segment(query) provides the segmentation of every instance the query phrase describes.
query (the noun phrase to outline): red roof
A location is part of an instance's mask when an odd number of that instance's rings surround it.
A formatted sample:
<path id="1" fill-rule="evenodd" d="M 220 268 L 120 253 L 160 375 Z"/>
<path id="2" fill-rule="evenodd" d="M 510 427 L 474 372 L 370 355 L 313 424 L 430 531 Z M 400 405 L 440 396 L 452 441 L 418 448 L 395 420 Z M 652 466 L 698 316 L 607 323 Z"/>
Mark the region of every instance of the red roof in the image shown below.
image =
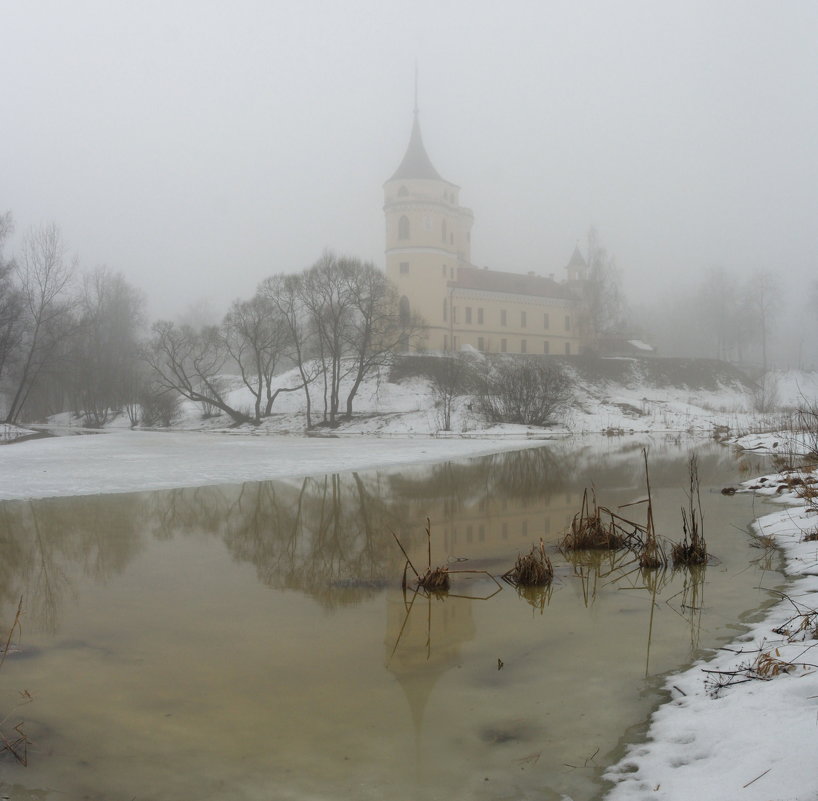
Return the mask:
<path id="1" fill-rule="evenodd" d="M 551 279 L 542 276 L 503 272 L 472 267 L 460 267 L 457 273 L 458 277 L 456 281 L 450 281 L 449 286 L 455 289 L 467 289 L 491 292 L 564 299 L 576 299 L 570 290 Z"/>

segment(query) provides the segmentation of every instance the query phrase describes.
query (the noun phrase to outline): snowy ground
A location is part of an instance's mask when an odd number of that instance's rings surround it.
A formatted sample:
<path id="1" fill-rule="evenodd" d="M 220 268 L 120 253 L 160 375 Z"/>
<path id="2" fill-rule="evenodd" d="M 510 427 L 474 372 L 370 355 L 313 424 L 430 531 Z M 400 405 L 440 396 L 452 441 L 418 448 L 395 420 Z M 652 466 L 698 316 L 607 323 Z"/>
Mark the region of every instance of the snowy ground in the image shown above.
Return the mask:
<path id="1" fill-rule="evenodd" d="M 84 436 L 65 436 L 30 440 L 3 447 L 0 451 L 0 499 L 43 497 L 112 493 L 264 480 L 459 458 L 541 444 L 537 441 L 418 437 L 399 440 L 360 436 L 353 440 L 326 437 L 232 434 L 205 432 L 157 432 L 124 430 Z"/>
<path id="2" fill-rule="evenodd" d="M 746 482 L 739 491 L 750 491 L 780 501 L 787 509 L 760 518 L 754 525 L 757 534 L 784 552 L 787 573 L 794 578 L 785 597 L 741 639 L 720 650 L 715 657 L 667 679 L 666 688 L 672 698 L 652 716 L 647 743 L 631 746 L 626 756 L 605 775 L 617 784 L 606 797 L 607 801 L 657 801 L 741 799 L 745 801 L 814 801 L 818 795 L 818 612 L 818 540 L 818 509 L 802 496 L 818 491 L 818 478 L 811 473 L 763 476 Z"/>
<path id="3" fill-rule="evenodd" d="M 753 411 L 752 391 L 736 382 L 709 383 L 708 388 L 650 380 L 641 375 L 645 367 L 635 360 L 601 360 L 602 364 L 634 365 L 632 373 L 622 372 L 622 380 L 607 379 L 603 369 L 598 376 L 577 375 L 574 405 L 560 423 L 549 429 L 552 433 L 637 432 L 681 431 L 708 434 L 724 426 L 735 432 L 768 429 L 781 420 L 781 415 L 760 415 Z M 364 434 L 386 436 L 438 435 L 442 427 L 442 414 L 430 381 L 419 376 L 393 383 L 388 381 L 385 374 L 365 380 L 355 400 L 353 419 L 332 430 L 337 434 Z M 220 414 L 204 419 L 201 407 L 189 401 L 183 402 L 173 428 L 188 430 L 245 430 L 257 433 L 304 433 L 306 423 L 302 391 L 279 394 L 271 415 L 258 426 L 234 427 L 228 415 Z M 543 433 L 541 429 L 509 425 L 488 426 L 478 413 L 473 398 L 465 397 L 456 399 L 450 423 L 453 434 L 493 438 Z M 804 402 L 804 397 L 818 397 L 818 373 L 789 372 L 775 375 L 776 397 L 780 405 L 793 408 Z M 234 409 L 250 410 L 253 398 L 237 377 L 225 377 L 230 388 L 226 398 Z M 82 427 L 82 420 L 67 413 L 52 419 L 51 423 L 74 428 Z M 295 370 L 278 376 L 273 388 L 296 386 L 298 382 Z M 318 386 L 312 388 L 314 422 L 321 419 L 322 403 Z M 124 414 L 109 423 L 106 428 L 130 428 L 130 422 Z"/>

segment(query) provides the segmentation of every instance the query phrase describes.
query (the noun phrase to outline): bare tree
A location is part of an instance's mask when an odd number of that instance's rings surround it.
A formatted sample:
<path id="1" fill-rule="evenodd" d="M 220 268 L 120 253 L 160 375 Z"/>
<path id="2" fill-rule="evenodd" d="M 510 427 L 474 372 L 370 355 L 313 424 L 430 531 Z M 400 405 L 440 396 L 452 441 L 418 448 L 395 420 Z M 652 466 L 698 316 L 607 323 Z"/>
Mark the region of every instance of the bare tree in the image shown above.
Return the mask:
<path id="1" fill-rule="evenodd" d="M 762 367 L 766 371 L 768 367 L 768 342 L 774 326 L 775 314 L 779 299 L 779 287 L 773 274 L 768 271 L 756 271 L 751 276 L 745 289 L 745 301 L 746 317 L 751 326 L 750 333 L 760 344 L 762 357 Z"/>
<path id="2" fill-rule="evenodd" d="M 8 368 L 19 351 L 22 334 L 22 327 L 21 323 L 23 310 L 22 297 L 15 280 L 15 266 L 13 261 L 6 261 L 3 254 L 5 242 L 14 230 L 12 215 L 9 211 L 0 216 L 0 385 Z"/>
<path id="3" fill-rule="evenodd" d="M 146 357 L 155 374 L 156 381 L 160 389 L 171 392 L 176 392 L 193 401 L 208 404 L 226 413 L 237 423 L 251 423 L 253 418 L 244 412 L 230 406 L 224 395 L 221 379 L 228 356 L 223 337 L 218 328 L 211 326 L 199 330 L 183 325 L 178 327 L 167 321 L 159 321 L 153 325 L 153 336 L 146 352 Z"/>
<path id="4" fill-rule="evenodd" d="M 436 403 L 438 421 L 443 431 L 451 431 L 452 414 L 457 398 L 465 393 L 468 382 L 469 368 L 462 354 L 453 354 L 455 355 L 440 357 L 440 367 L 432 374 L 432 390 Z"/>
<path id="5" fill-rule="evenodd" d="M 16 422 L 39 376 L 60 352 L 58 346 L 66 336 L 66 325 L 70 325 L 73 302 L 67 295 L 75 266 L 67 262 L 64 242 L 56 224 L 50 223 L 30 231 L 24 238 L 21 259 L 14 266 L 22 302 L 23 333 L 20 363 L 16 381 L 17 387 L 7 413 L 7 422 Z"/>
<path id="6" fill-rule="evenodd" d="M 390 363 L 399 349 L 407 350 L 411 341 L 421 332 L 423 325 L 419 316 L 401 312 L 397 290 L 385 275 L 370 262 L 349 260 L 345 272 L 353 314 L 347 329 L 349 352 L 352 362 L 350 373 L 352 385 L 347 395 L 345 415 L 347 419 L 352 417 L 354 399 L 364 379 L 374 371 Z"/>
<path id="7" fill-rule="evenodd" d="M 307 429 L 312 427 L 312 408 L 309 386 L 318 374 L 314 364 L 310 358 L 314 343 L 313 331 L 309 325 L 305 301 L 304 276 L 300 274 L 269 277 L 263 282 L 259 291 L 275 310 L 287 328 L 290 348 L 289 357 L 297 366 L 301 379 L 301 383 L 305 396 Z"/>
<path id="8" fill-rule="evenodd" d="M 319 260 L 306 272 L 302 286 L 302 300 L 316 339 L 317 355 L 321 363 L 324 385 L 323 402 L 323 422 L 333 426 L 337 424 L 340 404 L 340 386 L 345 374 L 344 358 L 348 343 L 352 338 L 352 327 L 354 311 L 353 297 L 349 291 L 353 266 L 352 260 L 338 257 L 326 251 Z"/>
<path id="9" fill-rule="evenodd" d="M 235 301 L 224 320 L 223 330 L 227 350 L 239 367 L 242 380 L 254 397 L 254 415 L 256 423 L 260 422 L 262 416 L 269 416 L 278 394 L 300 390 L 302 386 L 271 388 L 278 364 L 290 345 L 290 329 L 288 323 L 276 305 L 262 292 L 258 292 L 250 301 Z"/>
<path id="10" fill-rule="evenodd" d="M 103 267 L 84 277 L 79 306 L 80 313 L 76 347 L 71 365 L 71 380 L 76 411 L 85 413 L 87 425 L 101 426 L 108 420 L 110 413 L 137 399 L 134 383 L 140 369 L 140 335 L 143 323 L 144 296 L 119 274 L 115 274 Z"/>
<path id="11" fill-rule="evenodd" d="M 603 246 L 597 230 L 592 225 L 587 236 L 587 276 L 581 287 L 584 309 L 580 324 L 587 339 L 591 341 L 597 340 L 600 336 L 620 331 L 624 328 L 625 301 L 621 286 L 621 277 L 614 258 Z"/>

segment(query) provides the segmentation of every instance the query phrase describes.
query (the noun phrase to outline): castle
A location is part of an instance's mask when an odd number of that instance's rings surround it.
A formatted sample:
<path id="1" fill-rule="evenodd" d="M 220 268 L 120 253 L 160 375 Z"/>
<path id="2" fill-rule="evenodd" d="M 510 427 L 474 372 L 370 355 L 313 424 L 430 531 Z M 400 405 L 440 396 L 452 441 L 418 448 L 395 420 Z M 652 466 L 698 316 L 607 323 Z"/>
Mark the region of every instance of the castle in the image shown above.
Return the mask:
<path id="1" fill-rule="evenodd" d="M 419 313 L 427 325 L 426 349 L 436 351 L 458 351 L 468 346 L 485 353 L 550 354 L 579 354 L 582 343 L 580 301 L 571 286 L 579 287 L 586 277 L 587 266 L 577 246 L 566 268 L 566 280 L 562 282 L 533 273 L 521 274 L 478 268 L 471 263 L 471 231 L 474 220 L 472 210 L 460 205 L 460 187 L 440 177 L 424 148 L 416 105 L 409 144 L 400 165 L 384 185 L 384 209 L 386 221 L 386 274 L 399 289 L 402 313 Z"/>

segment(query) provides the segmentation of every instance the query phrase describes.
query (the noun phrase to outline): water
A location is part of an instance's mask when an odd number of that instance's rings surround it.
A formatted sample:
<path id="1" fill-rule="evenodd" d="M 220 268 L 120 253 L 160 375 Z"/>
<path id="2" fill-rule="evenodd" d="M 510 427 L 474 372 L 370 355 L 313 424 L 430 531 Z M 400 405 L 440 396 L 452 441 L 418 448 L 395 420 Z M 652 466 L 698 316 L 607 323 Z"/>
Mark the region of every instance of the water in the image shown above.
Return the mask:
<path id="1" fill-rule="evenodd" d="M 541 536 L 552 545 L 580 505 L 583 488 L 594 486 L 600 503 L 612 508 L 645 497 L 641 447 L 628 440 L 584 440 L 457 463 L 234 486 L 0 504 L 0 622 L 9 626 L 22 594 L 25 610 L 20 648 L 0 668 L 0 693 L 6 738 L 20 719 L 30 740 L 27 769 L 6 755 L 0 765 L 1 790 L 14 799 L 556 799 L 565 793 L 577 801 L 599 797 L 601 771 L 640 730 L 660 699 L 661 677 L 738 634 L 744 621 L 772 600 L 763 588 L 782 586 L 776 555 L 754 548 L 745 528 L 755 515 L 749 496 L 723 497 L 717 490 L 740 479 L 741 466 L 727 449 L 697 444 L 706 536 L 715 560 L 696 581 L 686 572 L 647 582 L 625 555 L 595 554 L 574 565 L 551 549 L 557 575 L 551 593 L 523 597 L 481 573 L 454 574 L 451 595 L 443 600 L 400 592 L 403 559 L 390 532 L 402 539 L 415 565 L 426 567 L 425 517 L 431 518 L 433 564 L 500 574 Z M 678 537 L 690 444 L 653 441 L 649 457 L 658 533 Z M 21 689 L 30 691 L 34 701 L 15 709 Z M 637 520 L 645 513 L 639 505 L 622 511 Z"/>

